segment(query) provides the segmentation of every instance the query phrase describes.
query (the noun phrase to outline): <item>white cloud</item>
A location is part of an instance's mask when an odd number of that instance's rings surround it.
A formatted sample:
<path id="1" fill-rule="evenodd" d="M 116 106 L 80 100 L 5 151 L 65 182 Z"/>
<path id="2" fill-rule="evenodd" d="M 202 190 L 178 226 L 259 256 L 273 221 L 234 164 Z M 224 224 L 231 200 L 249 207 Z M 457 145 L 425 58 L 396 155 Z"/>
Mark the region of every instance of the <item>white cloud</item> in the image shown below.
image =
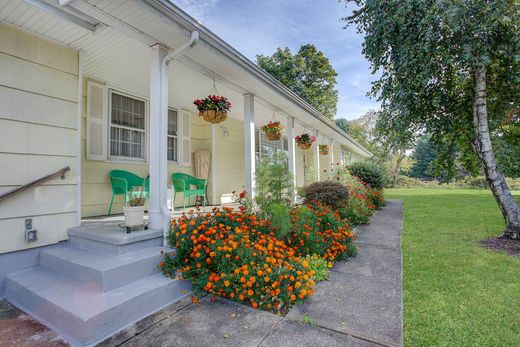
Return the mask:
<path id="1" fill-rule="evenodd" d="M 173 3 L 181 8 L 186 12 L 203 24 L 205 18 L 216 9 L 218 4 L 219 0 L 204 0 L 206 1 L 198 0 L 169 0 Z"/>

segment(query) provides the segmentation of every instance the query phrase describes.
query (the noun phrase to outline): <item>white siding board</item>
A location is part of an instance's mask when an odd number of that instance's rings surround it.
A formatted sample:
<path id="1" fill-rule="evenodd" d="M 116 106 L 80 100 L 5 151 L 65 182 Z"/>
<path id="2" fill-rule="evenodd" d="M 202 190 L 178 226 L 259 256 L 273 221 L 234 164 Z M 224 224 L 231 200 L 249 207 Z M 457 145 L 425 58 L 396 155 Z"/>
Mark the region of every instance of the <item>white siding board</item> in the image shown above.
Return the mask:
<path id="1" fill-rule="evenodd" d="M 35 154 L 66 156 L 76 156 L 76 131 L 71 129 L 61 128 L 29 123 L 0 119 L 0 151 L 6 153 Z"/>
<path id="2" fill-rule="evenodd" d="M 46 125 L 76 129 L 76 103 L 16 89 L 0 86 L 0 118 L 27 122 L 38 123 Z"/>
<path id="3" fill-rule="evenodd" d="M 0 52 L 0 66 L 2 66 L 2 74 L 0 74 L 0 85 L 13 87 L 19 89 L 29 91 L 40 94 L 63 99 L 75 102 L 77 97 L 77 76 L 51 69 L 50 68 L 9 55 Z"/>
<path id="4" fill-rule="evenodd" d="M 0 219 L 4 219 L 28 216 L 42 215 L 76 211 L 76 185 L 51 186 L 43 185 L 19 194 L 3 202 L 0 211 Z M 8 192 L 16 186 L 8 187 L 0 187 L 0 194 Z"/>
<path id="5" fill-rule="evenodd" d="M 24 222 L 25 218 L 17 218 L 4 220 L 0 220 L 0 240 L 3 240 L 0 244 L 0 253 L 10 252 L 24 248 L 33 248 L 59 242 L 68 238 L 67 228 L 74 226 L 76 217 L 75 213 L 62 213 L 54 215 L 38 216 L 33 217 L 33 226 L 38 232 L 38 241 L 33 243 L 25 243 L 25 235 Z"/>
<path id="6" fill-rule="evenodd" d="M 0 175 L 0 186 L 9 186 L 22 185 L 51 173 L 67 166 L 71 167 L 71 171 L 67 172 L 64 180 L 57 178 L 45 183 L 45 185 L 53 185 L 76 184 L 76 158 L 70 157 L 31 155 L 23 155 L 7 153 L 0 153 L 0 166 L 2 169 L 2 175 Z"/>
<path id="7" fill-rule="evenodd" d="M 77 74 L 77 52 L 73 49 L 62 47 L 57 49 L 56 45 L 51 42 L 25 32 L 19 30 L 12 26 L 0 23 L 0 42 L 2 42 L 0 49 L 1 52 L 27 60 L 75 75 Z"/>

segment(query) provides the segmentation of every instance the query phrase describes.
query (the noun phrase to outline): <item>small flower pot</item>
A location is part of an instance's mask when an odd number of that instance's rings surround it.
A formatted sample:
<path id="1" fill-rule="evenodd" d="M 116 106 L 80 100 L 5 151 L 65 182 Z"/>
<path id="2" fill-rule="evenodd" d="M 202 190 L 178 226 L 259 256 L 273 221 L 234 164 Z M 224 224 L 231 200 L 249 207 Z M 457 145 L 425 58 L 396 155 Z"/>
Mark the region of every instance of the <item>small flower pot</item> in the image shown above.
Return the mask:
<path id="1" fill-rule="evenodd" d="M 266 138 L 271 141 L 277 141 L 281 139 L 282 135 L 282 133 L 280 132 L 265 132 Z"/>
<path id="2" fill-rule="evenodd" d="M 220 111 L 214 110 L 206 110 L 199 113 L 199 115 L 206 121 L 213 124 L 217 124 L 222 122 L 226 120 L 227 118 L 227 112 Z"/>
<path id="3" fill-rule="evenodd" d="M 329 150 L 320 150 L 320 155 L 324 155 L 324 156 L 329 154 Z"/>
<path id="4" fill-rule="evenodd" d="M 312 144 L 310 143 L 298 143 L 298 147 L 303 150 L 307 150 L 311 148 Z"/>
<path id="5" fill-rule="evenodd" d="M 123 209 L 126 227 L 133 227 L 140 226 L 144 225 L 144 216 L 145 206 L 124 206 Z"/>

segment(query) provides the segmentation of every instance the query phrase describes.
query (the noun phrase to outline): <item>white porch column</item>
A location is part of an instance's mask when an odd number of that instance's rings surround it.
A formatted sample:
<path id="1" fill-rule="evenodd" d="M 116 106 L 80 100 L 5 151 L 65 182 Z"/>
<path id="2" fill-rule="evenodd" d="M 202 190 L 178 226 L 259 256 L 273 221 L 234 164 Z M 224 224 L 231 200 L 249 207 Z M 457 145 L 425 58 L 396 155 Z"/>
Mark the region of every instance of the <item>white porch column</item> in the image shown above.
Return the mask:
<path id="1" fill-rule="evenodd" d="M 319 145 L 320 141 L 319 136 L 319 131 L 317 130 L 315 130 L 315 134 L 316 140 L 313 146 L 315 161 L 316 169 L 315 167 L 316 173 L 316 181 L 320 181 L 320 160 Z"/>
<path id="2" fill-rule="evenodd" d="M 166 140 L 166 129 L 163 125 L 164 118 L 163 111 L 164 103 L 162 93 L 164 79 L 167 75 L 162 63 L 164 58 L 167 54 L 167 50 L 160 45 L 156 45 L 151 48 L 150 92 L 150 134 L 149 163 L 150 185 L 149 210 L 150 229 L 163 229 L 163 218 L 161 208 L 161 203 L 167 189 L 167 181 L 162 178 L 166 175 L 161 172 L 165 167 L 161 162 L 166 163 L 166 157 L 162 158 L 167 152 L 161 147 L 167 148 L 162 145 Z M 161 139 L 164 135 L 165 139 Z"/>
<path id="3" fill-rule="evenodd" d="M 255 192 L 255 135 L 254 112 L 254 94 L 246 94 L 244 97 L 244 149 L 245 181 L 245 189 L 251 198 L 254 198 Z"/>
<path id="4" fill-rule="evenodd" d="M 296 160 L 295 155 L 294 124 L 295 122 L 294 117 L 288 117 L 286 127 L 287 131 L 288 145 L 288 162 L 289 170 L 293 177 L 293 191 L 292 195 L 294 200 L 296 197 Z"/>
<path id="5" fill-rule="evenodd" d="M 327 173 L 328 172 L 333 169 L 334 165 L 334 141 L 331 137 L 329 144 L 330 146 L 329 161 L 328 160 L 329 164 Z"/>

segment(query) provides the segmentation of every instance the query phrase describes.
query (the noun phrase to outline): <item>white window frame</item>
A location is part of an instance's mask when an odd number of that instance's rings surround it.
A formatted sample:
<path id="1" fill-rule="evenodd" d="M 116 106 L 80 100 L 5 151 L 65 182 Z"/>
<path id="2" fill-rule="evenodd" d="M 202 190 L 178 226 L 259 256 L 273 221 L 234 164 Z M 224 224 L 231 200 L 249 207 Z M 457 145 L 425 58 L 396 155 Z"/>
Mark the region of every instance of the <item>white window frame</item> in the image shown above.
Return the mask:
<path id="1" fill-rule="evenodd" d="M 180 147 L 183 136 L 184 135 L 180 133 L 183 132 L 182 123 L 182 110 L 178 107 L 172 106 L 168 106 L 168 110 L 176 111 L 177 113 L 177 135 L 175 136 L 167 134 L 168 139 L 169 138 L 177 138 L 177 161 L 169 160 L 168 161 L 168 165 L 171 166 L 181 166 L 181 162 L 180 157 L 181 156 Z"/>
<path id="2" fill-rule="evenodd" d="M 149 128 L 149 112 L 148 107 L 149 107 L 147 99 L 112 88 L 108 88 L 108 107 L 107 142 L 107 161 L 117 162 L 138 163 L 148 163 L 148 150 Z M 143 158 L 137 158 L 122 156 L 115 156 L 111 155 L 110 147 L 111 145 L 111 130 L 112 126 L 119 128 L 131 130 L 136 131 L 142 131 L 139 129 L 117 125 L 112 125 L 112 94 L 116 94 L 144 102 L 145 127 L 143 131 L 144 135 L 144 142 L 143 146 L 144 156 Z"/>
<path id="3" fill-rule="evenodd" d="M 262 140 L 263 132 L 259 127 L 255 127 L 255 161 L 258 154 L 258 158 L 259 162 L 257 162 L 257 165 L 259 165 L 262 159 L 263 154 L 262 151 L 262 144 L 263 144 Z M 282 141 L 281 144 L 281 148 L 277 148 L 277 151 L 281 150 L 284 153 L 288 156 L 288 146 L 286 151 L 284 148 L 284 141 L 288 141 L 288 137 L 284 134 L 281 139 L 277 141 Z M 258 153 L 256 150 L 256 137 L 258 133 L 258 145 L 259 143 L 258 149 Z"/>

